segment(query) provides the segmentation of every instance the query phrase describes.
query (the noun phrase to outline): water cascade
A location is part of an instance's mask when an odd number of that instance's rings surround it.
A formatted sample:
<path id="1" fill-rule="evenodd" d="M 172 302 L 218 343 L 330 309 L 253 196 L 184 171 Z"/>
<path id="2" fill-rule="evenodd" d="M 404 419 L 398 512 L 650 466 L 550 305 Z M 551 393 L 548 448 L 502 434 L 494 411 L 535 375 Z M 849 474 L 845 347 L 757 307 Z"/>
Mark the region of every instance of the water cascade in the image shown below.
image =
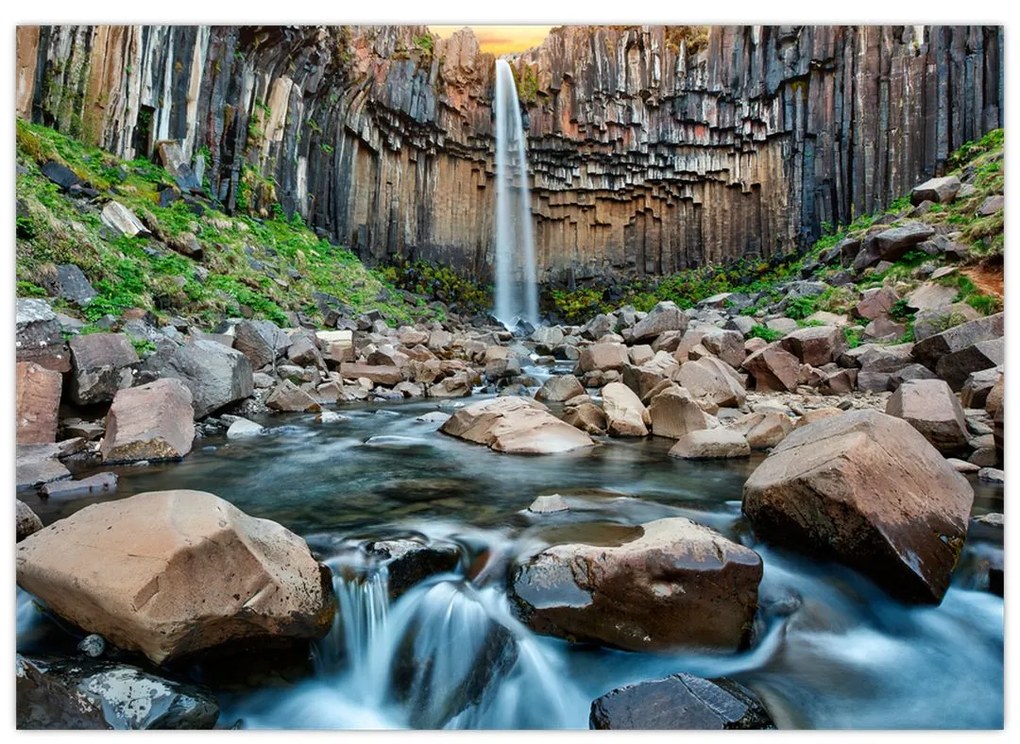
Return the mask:
<path id="1" fill-rule="evenodd" d="M 496 156 L 496 189 L 497 195 L 495 261 L 495 316 L 507 327 L 514 326 L 519 318 L 536 325 L 538 321 L 538 307 L 534 241 L 532 229 L 524 130 L 514 77 L 507 60 L 496 59 L 495 124 Z"/>

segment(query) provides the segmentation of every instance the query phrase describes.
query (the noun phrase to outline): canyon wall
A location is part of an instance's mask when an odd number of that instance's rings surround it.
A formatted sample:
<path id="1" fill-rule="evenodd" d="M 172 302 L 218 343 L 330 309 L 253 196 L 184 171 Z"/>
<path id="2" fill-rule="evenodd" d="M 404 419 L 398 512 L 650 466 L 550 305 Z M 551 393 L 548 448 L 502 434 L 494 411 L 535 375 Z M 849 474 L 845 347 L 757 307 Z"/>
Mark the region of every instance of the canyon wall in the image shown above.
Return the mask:
<path id="1" fill-rule="evenodd" d="M 1003 123 L 1003 36 L 1001 27 L 887 26 L 600 27 L 570 26 L 554 30 L 541 46 L 512 59 L 527 115 L 534 221 L 541 279 L 555 283 L 650 275 L 746 255 L 772 256 L 815 240 L 822 228 L 880 208 L 924 178 L 939 173 L 952 150 Z M 202 159 L 213 194 L 230 209 L 267 210 L 273 200 L 370 261 L 401 255 L 443 261 L 488 279 L 492 262 L 494 198 L 491 102 L 494 61 L 467 30 L 441 41 L 421 27 L 287 27 L 61 26 L 17 29 L 16 105 L 18 115 L 56 127 L 128 158 L 150 156 L 159 140 L 178 139 L 188 157 Z"/>

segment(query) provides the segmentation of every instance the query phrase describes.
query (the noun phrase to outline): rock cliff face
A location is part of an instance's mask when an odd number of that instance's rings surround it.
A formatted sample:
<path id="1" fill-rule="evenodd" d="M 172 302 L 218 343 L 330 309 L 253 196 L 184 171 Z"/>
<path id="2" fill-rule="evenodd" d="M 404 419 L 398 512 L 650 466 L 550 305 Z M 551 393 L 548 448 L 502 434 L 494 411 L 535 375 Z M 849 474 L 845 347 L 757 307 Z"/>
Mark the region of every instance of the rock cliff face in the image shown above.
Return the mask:
<path id="1" fill-rule="evenodd" d="M 512 60 L 527 113 L 536 244 L 543 281 L 656 274 L 745 255 L 769 256 L 812 241 L 823 223 L 839 223 L 878 208 L 942 169 L 946 157 L 961 144 L 1003 124 L 1003 35 L 1000 27 L 885 26 L 753 27 L 577 27 L 555 29 L 541 46 Z M 371 261 L 401 254 L 445 261 L 487 279 L 492 261 L 494 186 L 491 104 L 494 61 L 468 31 L 434 41 L 423 27 L 270 27 L 64 26 L 18 28 L 16 87 L 18 115 L 51 125 L 127 157 L 149 156 L 160 139 L 180 139 L 186 156 L 198 160 L 214 194 L 230 208 L 267 209 L 273 200 Z"/>

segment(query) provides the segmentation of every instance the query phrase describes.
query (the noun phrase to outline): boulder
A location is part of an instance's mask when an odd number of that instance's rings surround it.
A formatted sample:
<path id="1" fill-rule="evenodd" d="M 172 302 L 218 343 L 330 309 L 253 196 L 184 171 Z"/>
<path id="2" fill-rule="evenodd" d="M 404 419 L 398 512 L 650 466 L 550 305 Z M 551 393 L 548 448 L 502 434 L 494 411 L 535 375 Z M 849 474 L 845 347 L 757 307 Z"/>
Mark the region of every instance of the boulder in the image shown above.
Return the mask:
<path id="1" fill-rule="evenodd" d="M 579 395 L 584 394 L 584 388 L 573 374 L 551 376 L 535 394 L 535 399 L 541 401 L 562 402 Z"/>
<path id="2" fill-rule="evenodd" d="M 671 301 L 661 301 L 655 305 L 644 318 L 636 323 L 632 330 L 631 340 L 636 343 L 652 339 L 667 331 L 684 331 L 687 327 L 689 320 L 685 313 Z"/>
<path id="3" fill-rule="evenodd" d="M 987 217 L 995 214 L 1004 208 L 1004 196 L 1000 194 L 996 194 L 987 197 L 982 203 L 977 210 L 977 215 L 981 217 Z"/>
<path id="4" fill-rule="evenodd" d="M 795 319 L 784 317 L 777 317 L 769 319 L 765 322 L 765 326 L 769 329 L 780 333 L 784 335 L 791 332 L 795 331 L 800 327 Z"/>
<path id="5" fill-rule="evenodd" d="M 597 370 L 601 371 L 622 369 L 629 361 L 627 347 L 619 343 L 597 343 L 586 347 L 581 350 L 578 362 L 577 371 L 583 373 Z"/>
<path id="6" fill-rule="evenodd" d="M 947 381 L 953 390 L 961 390 L 966 381 L 972 373 L 996 367 L 1002 365 L 1005 359 L 1005 345 L 1004 338 L 995 338 L 984 341 L 980 341 L 959 351 L 947 354 L 939 359 L 935 368 L 936 375 Z"/>
<path id="7" fill-rule="evenodd" d="M 914 322 L 913 329 L 915 342 L 919 342 L 963 323 L 981 318 L 981 314 L 969 305 L 961 301 L 950 305 L 928 310 L 919 310 L 914 316 Z"/>
<path id="8" fill-rule="evenodd" d="M 983 482 L 998 484 L 1004 484 L 1004 472 L 1003 470 L 990 467 L 982 467 L 978 473 L 978 479 Z"/>
<path id="9" fill-rule="evenodd" d="M 431 576 L 454 571 L 460 563 L 461 553 L 457 545 L 417 536 L 413 537 L 368 541 L 360 547 L 376 567 L 385 567 L 387 575 L 387 587 L 390 600 L 395 600 L 425 579 Z"/>
<path id="10" fill-rule="evenodd" d="M 120 235 L 129 237 L 140 236 L 146 236 L 151 233 L 132 211 L 121 203 L 112 200 L 103 207 L 100 217 L 103 224 Z"/>
<path id="11" fill-rule="evenodd" d="M 323 349 L 323 356 L 325 361 L 332 362 L 337 365 L 346 362 L 354 362 L 356 358 L 353 342 L 353 332 L 349 330 L 337 330 L 333 331 L 316 331 L 316 337 Z"/>
<path id="12" fill-rule="evenodd" d="M 245 320 L 235 325 L 233 348 L 242 353 L 249 359 L 252 368 L 256 370 L 273 363 L 291 344 L 290 338 L 270 320 Z"/>
<path id="13" fill-rule="evenodd" d="M 342 363 L 339 372 L 344 380 L 354 380 L 360 378 L 365 378 L 376 384 L 392 387 L 404 379 L 400 368 L 392 365 L 376 365 L 364 364 Z"/>
<path id="14" fill-rule="evenodd" d="M 470 373 L 461 371 L 443 379 L 437 383 L 430 385 L 427 390 L 428 397 L 437 398 L 449 398 L 466 397 L 472 394 L 475 377 Z"/>
<path id="15" fill-rule="evenodd" d="M 538 345 L 551 349 L 563 343 L 564 339 L 564 334 L 562 329 L 558 326 L 543 326 L 536 329 L 531 335 L 531 340 Z"/>
<path id="16" fill-rule="evenodd" d="M 996 367 L 975 372 L 968 376 L 960 392 L 960 403 L 964 408 L 985 409 L 988 396 L 996 384 L 1003 376 L 1002 367 Z"/>
<path id="17" fill-rule="evenodd" d="M 60 190 L 66 192 L 76 186 L 81 186 L 83 182 L 70 168 L 53 160 L 49 160 L 40 167 L 40 172 L 49 180 L 58 186 Z"/>
<path id="18" fill-rule="evenodd" d="M 291 337 L 291 345 L 286 349 L 287 358 L 295 364 L 304 367 L 326 368 L 320 353 L 314 337 L 307 333 L 302 332 Z"/>
<path id="19" fill-rule="evenodd" d="M 757 604 L 757 590 L 762 574 L 761 558 L 753 551 L 735 543 L 712 530 L 684 518 L 665 518 L 633 527 L 616 527 L 619 534 L 607 538 L 608 544 L 556 544 L 513 566 L 509 590 L 510 601 L 519 617 L 535 631 L 581 642 L 593 642 L 635 651 L 658 651 L 684 647 L 737 650 L 747 643 Z"/>
<path id="20" fill-rule="evenodd" d="M 616 325 L 616 317 L 611 314 L 597 314 L 580 329 L 579 334 L 585 338 L 594 340 L 613 332 Z"/>
<path id="21" fill-rule="evenodd" d="M 745 437 L 739 432 L 721 428 L 693 431 L 678 439 L 668 453 L 670 457 L 681 459 L 722 459 L 746 457 L 750 456 L 750 447 Z"/>
<path id="22" fill-rule="evenodd" d="M 788 416 L 778 411 L 767 411 L 748 414 L 728 424 L 726 428 L 744 436 L 751 450 L 763 450 L 772 448 L 779 444 L 794 428 L 793 420 Z"/>
<path id="23" fill-rule="evenodd" d="M 650 345 L 644 344 L 638 344 L 630 348 L 629 352 L 631 363 L 636 366 L 640 366 L 652 360 L 655 356 L 655 352 Z"/>
<path id="24" fill-rule="evenodd" d="M 940 379 L 909 380 L 901 384 L 889 399 L 886 408 L 887 414 L 907 421 L 944 455 L 959 454 L 967 449 L 968 432 L 963 409 L 947 383 Z"/>
<path id="25" fill-rule="evenodd" d="M 916 311 L 925 310 L 937 310 L 953 304 L 958 292 L 958 288 L 933 282 L 925 282 L 906 296 L 906 306 Z"/>
<path id="26" fill-rule="evenodd" d="M 536 499 L 527 507 L 527 511 L 536 514 L 542 514 L 557 513 L 569 510 L 569 506 L 560 494 L 550 494 L 536 497 Z"/>
<path id="27" fill-rule="evenodd" d="M 898 293 L 890 287 L 885 286 L 877 288 L 871 288 L 863 291 L 861 300 L 850 310 L 853 317 L 871 320 L 880 317 L 887 317 L 892 307 L 899 299 Z"/>
<path id="28" fill-rule="evenodd" d="M 129 665 L 85 659 L 53 659 L 31 658 L 17 654 L 16 659 L 16 724 L 19 729 L 105 729 L 128 730 L 171 729 L 212 729 L 219 715 L 219 705 L 209 692 L 195 686 L 165 679 Z"/>
<path id="29" fill-rule="evenodd" d="M 705 679 L 681 672 L 659 680 L 647 681 L 615 689 L 592 701 L 588 727 L 598 730 L 733 730 L 774 729 L 775 725 L 763 704 L 749 689 L 727 678 Z"/>
<path id="30" fill-rule="evenodd" d="M 955 199 L 962 186 L 960 179 L 954 175 L 930 179 L 916 186 L 911 193 L 911 203 L 916 206 L 926 201 L 942 204 L 950 203 Z"/>
<path id="31" fill-rule="evenodd" d="M 893 227 L 871 235 L 865 240 L 860 251 L 854 260 L 853 268 L 859 272 L 882 261 L 895 262 L 911 249 L 934 235 L 935 231 L 931 226 L 921 222 L 908 222 L 900 226 Z"/>
<path id="32" fill-rule="evenodd" d="M 818 367 L 834 361 L 847 349 L 847 343 L 841 328 L 833 326 L 813 326 L 796 330 L 787 335 L 778 342 L 780 347 L 792 354 L 803 363 Z"/>
<path id="33" fill-rule="evenodd" d="M 1004 399 L 1004 374 L 1000 373 L 989 392 L 984 405 L 986 412 L 994 418 L 1001 409 Z"/>
<path id="34" fill-rule="evenodd" d="M 647 410 L 651 421 L 651 427 L 653 435 L 675 439 L 679 439 L 693 431 L 697 431 L 709 428 L 709 418 L 686 389 L 673 385 L 654 396 Z"/>
<path id="35" fill-rule="evenodd" d="M 887 317 L 878 317 L 867 324 L 864 329 L 863 333 L 863 337 L 870 341 L 893 341 L 898 339 L 904 335 L 907 329 L 907 325 L 896 322 Z"/>
<path id="36" fill-rule="evenodd" d="M 611 436 L 630 437 L 640 437 L 647 436 L 648 430 L 644 420 L 646 410 L 644 405 L 636 394 L 624 384 L 616 382 L 606 385 L 602 390 L 603 406 L 608 424 L 607 431 Z"/>
<path id="37" fill-rule="evenodd" d="M 1004 331 L 1004 313 L 999 313 L 960 324 L 917 342 L 913 347 L 912 354 L 916 360 L 936 372 L 940 360 L 947 356 L 963 351 L 980 342 L 1002 338 Z"/>
<path id="38" fill-rule="evenodd" d="M 485 445 L 498 452 L 522 454 L 551 454 L 589 447 L 595 444 L 587 434 L 553 416 L 544 405 L 534 400 L 513 396 L 507 396 L 494 399 L 480 401 L 460 409 L 438 429 L 443 433 L 472 442 Z"/>
<path id="39" fill-rule="evenodd" d="M 689 361 L 681 365 L 675 377 L 676 381 L 683 387 L 697 400 L 710 403 L 709 408 L 730 407 L 742 407 L 746 401 L 746 392 L 732 368 L 716 359 L 704 358 L 694 361 Z"/>
<path id="40" fill-rule="evenodd" d="M 327 633 L 336 609 L 328 578 L 309 552 L 304 540 L 274 522 L 250 517 L 220 498 L 205 492 L 181 490 L 142 493 L 125 499 L 92 505 L 35 533 L 16 545 L 17 583 L 62 618 L 87 632 L 98 633 L 121 649 L 140 652 L 157 664 L 242 639 L 315 639 Z"/>
<path id="41" fill-rule="evenodd" d="M 43 495 L 49 499 L 58 500 L 62 499 L 66 500 L 106 493 L 112 493 L 117 490 L 118 482 L 118 476 L 112 472 L 103 472 L 78 480 L 67 480 L 55 481 L 44 485 L 41 490 Z"/>
<path id="42" fill-rule="evenodd" d="M 251 396 L 254 390 L 252 365 L 244 354 L 223 344 L 206 340 L 199 340 L 179 346 L 168 360 L 163 371 L 163 376 L 180 379 L 191 392 L 195 411 L 195 419 L 200 419 L 232 403 Z"/>
<path id="43" fill-rule="evenodd" d="M 321 410 L 320 404 L 312 398 L 309 394 L 289 380 L 282 380 L 272 391 L 265 403 L 268 409 L 280 412 L 317 412 Z"/>
<path id="44" fill-rule="evenodd" d="M 589 434 L 598 435 L 606 435 L 607 425 L 606 415 L 602 409 L 590 402 L 586 402 L 567 408 L 564 413 L 562 420 L 569 425 Z"/>
<path id="45" fill-rule="evenodd" d="M 797 358 L 777 345 L 773 344 L 747 357 L 744 362 L 744 368 L 755 378 L 755 390 L 778 392 L 796 390 L 801 375 L 801 364 Z"/>
<path id="46" fill-rule="evenodd" d="M 75 264 L 59 264 L 52 267 L 50 271 L 44 273 L 41 282 L 47 289 L 51 295 L 58 297 L 78 306 L 83 307 L 91 302 L 98 294 L 86 277 L 79 266 Z"/>
<path id="47" fill-rule="evenodd" d="M 130 462 L 144 460 L 179 460 L 190 452 L 195 434 L 193 402 L 189 389 L 180 380 L 165 378 L 142 386 L 118 391 L 107 416 L 105 434 L 100 446 L 100 453 L 104 462 Z"/>
<path id="48" fill-rule="evenodd" d="M 64 464 L 59 461 L 58 457 L 61 453 L 61 444 L 17 444 L 15 469 L 16 475 L 16 490 L 34 488 L 50 482 L 70 477 L 70 472 Z"/>
<path id="49" fill-rule="evenodd" d="M 139 357 L 127 336 L 119 333 L 96 333 L 72 338 L 69 343 L 71 352 L 73 369 L 70 381 L 70 395 L 73 402 L 79 405 L 89 405 L 110 402 L 118 390 L 130 386 L 132 378 L 132 366 L 139 363 Z"/>
<path id="50" fill-rule="evenodd" d="M 62 388 L 62 375 L 32 362 L 16 362 L 16 400 L 15 404 L 16 424 L 16 442 L 24 444 L 56 442 L 58 414 Z"/>
<path id="51" fill-rule="evenodd" d="M 40 519 L 29 506 L 19 499 L 16 499 L 16 542 L 19 542 L 33 533 L 43 529 L 43 525 Z"/>
<path id="52" fill-rule="evenodd" d="M 732 330 L 714 329 L 704 335 L 700 342 L 703 347 L 724 362 L 735 369 L 740 367 L 746 355 L 743 336 L 740 332 Z"/>
<path id="53" fill-rule="evenodd" d="M 807 551 L 827 554 L 864 572 L 902 599 L 940 603 L 964 542 L 973 496 L 970 485 L 908 422 L 871 410 L 856 410 L 800 427 L 779 444 L 744 484 L 743 510 L 761 538 Z"/>
<path id="54" fill-rule="evenodd" d="M 227 430 L 226 435 L 227 439 L 242 439 L 260 435 L 266 432 L 266 428 L 257 423 L 242 417 L 238 417 L 232 422 Z"/>

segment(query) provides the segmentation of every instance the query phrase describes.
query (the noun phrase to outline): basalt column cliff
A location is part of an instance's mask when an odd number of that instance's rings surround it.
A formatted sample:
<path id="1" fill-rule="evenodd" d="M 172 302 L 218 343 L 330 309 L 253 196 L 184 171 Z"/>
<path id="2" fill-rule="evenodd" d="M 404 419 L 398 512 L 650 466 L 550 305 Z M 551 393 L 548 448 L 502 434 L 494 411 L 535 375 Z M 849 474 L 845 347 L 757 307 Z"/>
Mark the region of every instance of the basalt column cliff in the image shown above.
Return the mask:
<path id="1" fill-rule="evenodd" d="M 527 115 L 539 278 L 546 281 L 654 274 L 750 254 L 767 256 L 803 245 L 817 236 L 823 223 L 840 223 L 883 206 L 941 168 L 954 148 L 1003 123 L 1003 36 L 999 27 L 565 27 L 554 31 L 541 46 L 512 60 Z M 150 156 L 159 140 L 179 140 L 187 157 L 201 162 L 212 193 L 231 209 L 261 210 L 277 201 L 329 236 L 375 261 L 394 255 L 419 256 L 460 266 L 486 278 L 491 277 L 494 198 L 491 102 L 494 58 L 482 53 L 469 30 L 439 41 L 423 27 L 283 27 L 64 26 L 18 29 L 17 115 L 48 124 L 126 157 Z"/>

